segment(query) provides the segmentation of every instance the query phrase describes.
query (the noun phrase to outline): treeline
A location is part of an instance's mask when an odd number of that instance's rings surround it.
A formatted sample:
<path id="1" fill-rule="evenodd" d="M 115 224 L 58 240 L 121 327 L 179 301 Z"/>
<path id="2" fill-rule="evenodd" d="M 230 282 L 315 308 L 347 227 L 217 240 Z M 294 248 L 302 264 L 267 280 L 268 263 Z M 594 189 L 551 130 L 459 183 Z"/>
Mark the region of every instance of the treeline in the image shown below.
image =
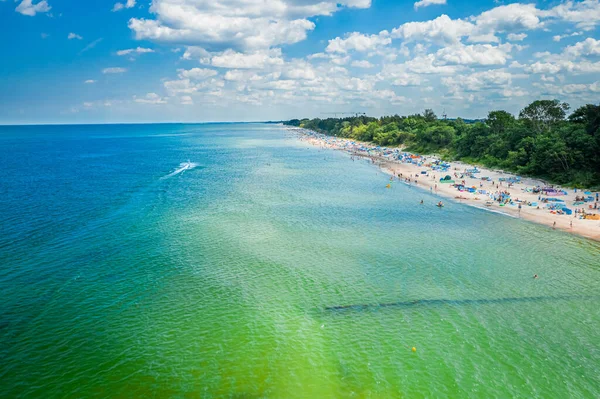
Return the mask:
<path id="1" fill-rule="evenodd" d="M 425 154 L 437 153 L 447 160 L 459 160 L 492 168 L 497 168 L 544 179 L 555 183 L 580 187 L 600 187 L 600 105 L 587 105 L 579 108 L 568 116 L 569 105 L 557 100 L 540 100 L 532 103 L 523 109 L 517 117 L 505 111 L 491 111 L 485 120 L 472 123 L 468 123 L 461 119 L 449 120 L 439 119 L 430 108 L 421 114 L 406 116 L 388 116 L 377 118 L 362 116 L 342 118 L 290 120 L 284 124 L 301 127 L 334 136 L 375 143 L 382 146 L 403 146 L 408 151 Z"/>

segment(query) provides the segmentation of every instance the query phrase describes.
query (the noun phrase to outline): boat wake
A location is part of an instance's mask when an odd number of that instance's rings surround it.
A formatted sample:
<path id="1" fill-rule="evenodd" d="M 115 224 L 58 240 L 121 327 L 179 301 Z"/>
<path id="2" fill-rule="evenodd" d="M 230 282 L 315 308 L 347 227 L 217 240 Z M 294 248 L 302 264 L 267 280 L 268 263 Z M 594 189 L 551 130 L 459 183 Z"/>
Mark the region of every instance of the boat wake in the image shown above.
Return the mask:
<path id="1" fill-rule="evenodd" d="M 193 163 L 188 161 L 188 162 L 181 163 L 177 169 L 171 173 L 161 178 L 161 180 L 164 180 L 175 176 L 183 173 L 186 171 L 191 170 L 199 166 L 197 163 Z"/>

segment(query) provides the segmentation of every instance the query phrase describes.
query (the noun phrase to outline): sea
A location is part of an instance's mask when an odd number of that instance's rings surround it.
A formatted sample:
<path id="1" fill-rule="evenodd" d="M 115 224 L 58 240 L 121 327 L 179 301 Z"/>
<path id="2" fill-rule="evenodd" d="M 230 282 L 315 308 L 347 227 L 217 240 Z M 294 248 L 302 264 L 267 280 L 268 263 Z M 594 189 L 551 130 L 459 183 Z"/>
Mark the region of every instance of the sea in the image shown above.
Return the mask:
<path id="1" fill-rule="evenodd" d="M 443 209 L 434 206 L 440 199 L 429 192 L 394 180 L 369 162 L 352 158 L 347 153 L 311 146 L 277 124 L 150 124 L 134 125 L 0 126 L 0 398 L 596 398 L 600 397 L 600 244 L 529 222 L 448 201 Z"/>

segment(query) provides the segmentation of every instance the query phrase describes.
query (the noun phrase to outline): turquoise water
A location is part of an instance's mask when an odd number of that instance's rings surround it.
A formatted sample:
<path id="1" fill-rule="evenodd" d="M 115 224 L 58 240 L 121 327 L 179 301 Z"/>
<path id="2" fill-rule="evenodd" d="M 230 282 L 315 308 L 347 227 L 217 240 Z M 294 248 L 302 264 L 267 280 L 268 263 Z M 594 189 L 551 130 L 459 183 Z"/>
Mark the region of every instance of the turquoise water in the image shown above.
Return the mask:
<path id="1" fill-rule="evenodd" d="M 244 124 L 158 125 L 0 127 L 0 396 L 58 398 L 117 397 L 346 398 L 599 398 L 600 392 L 600 245 L 537 225 L 453 203 L 440 210 L 433 195 L 399 183 L 385 190 L 389 177 L 364 161 L 353 161 L 341 152 L 319 150 L 297 140 L 277 125 Z"/>

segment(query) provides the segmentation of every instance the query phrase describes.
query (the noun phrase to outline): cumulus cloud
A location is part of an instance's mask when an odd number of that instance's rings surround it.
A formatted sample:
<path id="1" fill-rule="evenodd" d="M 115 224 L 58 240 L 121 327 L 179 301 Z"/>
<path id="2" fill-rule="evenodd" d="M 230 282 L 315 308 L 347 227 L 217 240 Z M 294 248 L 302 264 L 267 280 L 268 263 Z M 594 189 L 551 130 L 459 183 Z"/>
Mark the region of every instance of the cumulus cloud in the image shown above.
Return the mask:
<path id="1" fill-rule="evenodd" d="M 127 71 L 127 69 L 119 67 L 109 67 L 111 68 L 106 68 L 102 70 L 102 73 L 105 74 L 116 74 L 123 73 Z"/>
<path id="2" fill-rule="evenodd" d="M 486 66 L 493 65 L 505 65 L 510 57 L 510 53 L 514 46 L 510 44 L 495 46 L 490 44 L 464 45 L 460 44 L 443 48 L 436 53 L 437 60 L 447 63 L 465 65 L 482 65 Z"/>
<path id="3" fill-rule="evenodd" d="M 397 28 L 393 29 L 391 34 L 393 38 L 402 39 L 406 41 L 423 41 L 432 42 L 440 44 L 451 44 L 458 43 L 462 37 L 469 36 L 475 27 L 472 23 L 459 19 L 453 20 L 448 16 L 444 14 L 433 20 L 422 22 L 409 22 L 402 25 Z"/>
<path id="4" fill-rule="evenodd" d="M 567 60 L 561 60 L 563 61 L 549 62 L 539 62 L 539 61 L 525 67 L 525 71 L 537 74 L 555 74 L 561 72 L 567 72 L 579 74 L 583 74 L 600 73 L 600 62 L 594 62 L 586 61 L 578 62 Z"/>
<path id="5" fill-rule="evenodd" d="M 147 93 L 145 97 L 139 98 L 136 96 L 133 97 L 135 102 L 139 103 L 148 104 L 155 104 L 153 105 L 161 104 L 165 104 L 167 103 L 166 99 L 160 97 L 158 94 L 154 93 Z"/>
<path id="6" fill-rule="evenodd" d="M 443 5 L 447 3 L 447 1 L 445 0 L 421 0 L 414 3 L 414 8 L 417 9 L 421 7 L 427 7 L 433 5 Z"/>
<path id="7" fill-rule="evenodd" d="M 258 51 L 247 53 L 241 53 L 230 49 L 212 56 L 211 54 L 209 63 L 216 67 L 238 69 L 260 69 L 270 65 L 283 65 L 284 61 L 281 53 L 281 49 L 277 49 Z"/>
<path id="8" fill-rule="evenodd" d="M 74 39 L 81 40 L 83 39 L 83 37 L 77 34 L 71 32 L 71 33 L 68 34 L 68 39 L 70 40 Z"/>
<path id="9" fill-rule="evenodd" d="M 569 34 L 557 35 L 553 36 L 553 39 L 555 42 L 559 42 L 563 39 L 569 37 L 580 36 L 584 33 L 580 32 L 574 32 Z"/>
<path id="10" fill-rule="evenodd" d="M 528 35 L 524 33 L 518 34 L 513 33 L 509 33 L 507 36 L 507 39 L 513 41 L 523 41 Z"/>
<path id="11" fill-rule="evenodd" d="M 511 83 L 512 79 L 512 74 L 504 70 L 489 70 L 485 71 L 477 72 L 467 75 L 461 75 L 457 77 L 450 77 L 442 78 L 442 83 L 447 86 L 467 91 L 477 91 L 487 87 L 496 86 L 502 86 Z"/>
<path id="12" fill-rule="evenodd" d="M 189 70 L 182 69 L 178 70 L 178 76 L 182 79 L 203 80 L 210 77 L 216 76 L 219 73 L 216 71 L 211 69 L 199 68 L 193 68 Z"/>
<path id="13" fill-rule="evenodd" d="M 579 42 L 574 45 L 566 47 L 563 52 L 564 55 L 571 58 L 578 58 L 582 56 L 596 56 L 600 55 L 600 41 L 593 38 L 587 38 L 585 41 Z"/>
<path id="14" fill-rule="evenodd" d="M 541 13 L 545 16 L 552 17 L 576 24 L 577 27 L 584 30 L 593 30 L 600 22 L 600 0 L 584 0 L 582 1 L 567 1 L 557 6 L 546 12 Z"/>
<path id="15" fill-rule="evenodd" d="M 514 3 L 507 5 L 503 5 L 482 13 L 478 16 L 472 18 L 476 25 L 478 30 L 484 33 L 505 32 L 510 32 L 526 30 L 531 30 L 541 28 L 543 24 L 539 17 L 541 11 L 536 8 L 534 4 L 528 4 Z"/>
<path id="16" fill-rule="evenodd" d="M 134 49 L 129 49 L 121 50 L 117 51 L 116 55 L 123 56 L 133 54 L 135 54 L 154 53 L 155 52 L 153 49 L 138 47 Z"/>
<path id="17" fill-rule="evenodd" d="M 513 38 L 508 40 L 521 40 L 525 38 L 523 31 L 535 30 L 545 28 L 546 20 L 559 19 L 569 22 L 573 22 L 582 29 L 591 29 L 600 23 L 600 0 L 586 0 L 576 3 L 569 1 L 549 10 L 538 9 L 534 4 L 515 3 L 496 7 L 465 19 L 452 19 L 444 14 L 435 19 L 421 22 L 408 22 L 392 30 L 392 37 L 409 41 L 425 41 L 443 45 L 458 43 L 463 37 L 467 37 L 470 42 L 498 42 L 497 33 L 506 33 Z"/>
<path id="18" fill-rule="evenodd" d="M 33 4 L 32 0 L 22 0 L 20 4 L 16 7 L 15 11 L 23 15 L 30 16 L 34 16 L 38 13 L 45 13 L 51 10 L 51 8 L 47 2 L 48 1 L 42 0 L 35 4 Z"/>
<path id="19" fill-rule="evenodd" d="M 405 64 L 396 65 L 394 64 L 385 64 L 382 70 L 377 76 L 378 80 L 390 82 L 393 86 L 417 86 L 421 84 L 426 80 L 419 75 L 415 73 L 407 72 L 410 68 Z"/>
<path id="20" fill-rule="evenodd" d="M 355 51 L 362 52 L 374 50 L 378 47 L 389 45 L 392 41 L 388 31 L 383 31 L 376 35 L 365 35 L 355 32 L 346 35 L 344 39 L 338 37 L 329 41 L 326 52 L 348 53 L 350 51 Z"/>
<path id="21" fill-rule="evenodd" d="M 373 64 L 366 60 L 356 60 L 351 63 L 351 66 L 359 68 L 373 68 L 374 66 Z"/>
<path id="22" fill-rule="evenodd" d="M 333 14 L 343 7 L 369 8 L 371 1 L 289 0 L 152 0 L 149 17 L 131 19 L 128 23 L 136 38 L 176 44 L 182 50 L 180 63 L 195 62 L 203 67 L 176 69 L 176 76 L 162 81 L 164 91 L 170 97 L 163 98 L 153 93 L 136 99 L 143 103 L 204 104 L 234 104 L 306 107 L 318 109 L 332 105 L 346 108 L 353 105 L 382 109 L 391 104 L 448 105 L 458 99 L 462 108 L 466 102 L 503 101 L 510 98 L 540 95 L 541 86 L 531 86 L 535 82 L 564 84 L 567 91 L 583 90 L 583 84 L 592 93 L 592 84 L 580 77 L 575 84 L 581 86 L 568 86 L 568 76 L 600 73 L 598 42 L 594 37 L 567 47 L 560 53 L 536 53 L 537 62 L 525 66 L 527 58 L 518 52 L 527 47 L 518 45 L 537 29 L 536 37 L 545 35 L 552 40 L 552 31 L 561 21 L 586 29 L 596 22 L 578 12 L 585 9 L 591 14 L 600 0 L 565 1 L 555 8 L 541 9 L 532 4 L 516 3 L 495 7 L 474 16 L 463 15 L 458 19 L 443 15 L 428 21 L 404 23 L 389 32 L 385 30 L 375 33 L 349 32 L 330 39 L 315 54 L 290 60 L 282 51 L 282 46 L 303 40 L 319 20 L 316 16 Z M 446 2 L 424 0 L 415 3 L 416 9 Z M 137 54 L 133 48 L 118 55 Z M 427 97 L 428 90 L 437 94 Z M 571 28 L 562 26 L 569 33 Z"/>
<path id="23" fill-rule="evenodd" d="M 127 0 L 125 4 L 119 2 L 115 3 L 112 9 L 112 12 L 116 12 L 126 8 L 128 9 L 133 8 L 136 4 L 136 0 Z"/>
<path id="24" fill-rule="evenodd" d="M 330 15 L 343 7 L 369 8 L 372 0 L 272 0 L 268 2 L 261 0 L 154 0 L 149 10 L 155 15 L 155 19 L 146 19 L 132 18 L 129 22 L 129 28 L 133 30 L 137 39 L 146 39 L 161 42 L 175 42 L 190 45 L 198 45 L 213 51 L 228 48 L 239 50 L 252 50 L 263 49 L 284 44 L 292 44 L 304 40 L 308 31 L 314 30 L 315 24 L 306 18 L 321 15 Z"/>
<path id="25" fill-rule="evenodd" d="M 180 99 L 180 103 L 183 105 L 192 105 L 194 104 L 193 100 L 191 96 L 181 96 Z"/>

